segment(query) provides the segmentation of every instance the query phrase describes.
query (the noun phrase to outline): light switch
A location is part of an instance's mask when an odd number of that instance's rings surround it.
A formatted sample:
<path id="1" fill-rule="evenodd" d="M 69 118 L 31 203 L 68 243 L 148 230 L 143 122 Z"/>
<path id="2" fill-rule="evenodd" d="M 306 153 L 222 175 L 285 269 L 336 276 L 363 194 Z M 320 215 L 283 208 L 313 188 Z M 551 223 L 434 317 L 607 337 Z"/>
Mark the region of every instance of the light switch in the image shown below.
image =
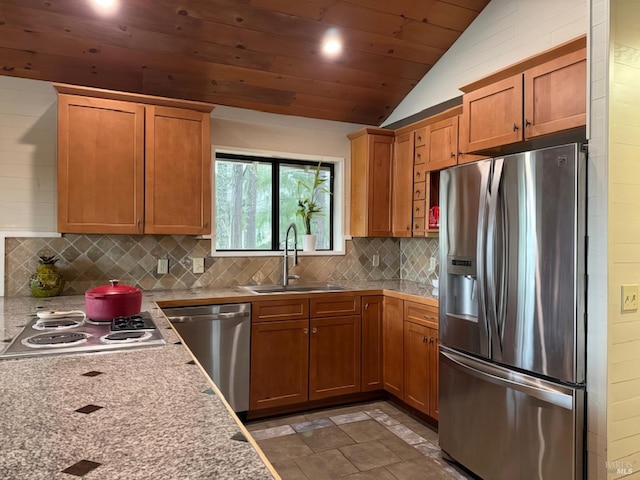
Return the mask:
<path id="1" fill-rule="evenodd" d="M 161 275 L 169 273 L 168 272 L 168 258 L 159 258 L 157 261 L 157 274 Z"/>
<path id="2" fill-rule="evenodd" d="M 204 258 L 200 257 L 196 258 L 192 258 L 192 267 L 193 273 L 197 274 L 201 274 L 205 272 L 205 269 Z"/>
<path id="3" fill-rule="evenodd" d="M 621 300 L 622 307 L 622 311 L 634 311 L 638 309 L 638 284 L 627 284 L 621 286 L 622 297 Z"/>

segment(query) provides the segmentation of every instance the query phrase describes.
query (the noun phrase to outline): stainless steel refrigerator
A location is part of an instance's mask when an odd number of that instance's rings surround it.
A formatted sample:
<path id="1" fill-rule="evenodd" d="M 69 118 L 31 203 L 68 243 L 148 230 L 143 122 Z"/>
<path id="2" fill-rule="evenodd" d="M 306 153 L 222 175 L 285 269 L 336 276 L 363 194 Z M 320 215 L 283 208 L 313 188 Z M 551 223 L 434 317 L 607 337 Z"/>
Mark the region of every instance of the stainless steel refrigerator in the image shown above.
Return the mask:
<path id="1" fill-rule="evenodd" d="M 440 172 L 440 337 L 439 438 L 442 451 L 485 480 L 546 479 L 583 479 L 585 416 L 585 209 L 586 195 L 585 156 L 579 144 L 570 144 L 454 167 Z"/>

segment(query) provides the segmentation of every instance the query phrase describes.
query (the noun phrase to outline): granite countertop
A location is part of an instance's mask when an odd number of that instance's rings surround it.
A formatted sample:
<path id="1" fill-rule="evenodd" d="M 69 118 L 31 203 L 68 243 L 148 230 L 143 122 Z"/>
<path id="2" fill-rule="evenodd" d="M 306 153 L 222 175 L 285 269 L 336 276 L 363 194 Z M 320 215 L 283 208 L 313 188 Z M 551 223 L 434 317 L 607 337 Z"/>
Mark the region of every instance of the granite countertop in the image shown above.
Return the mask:
<path id="1" fill-rule="evenodd" d="M 192 358 L 157 307 L 156 302 L 224 300 L 228 298 L 255 299 L 265 297 L 238 288 L 158 291 L 145 292 L 142 309 L 151 313 L 166 342 L 165 346 L 107 352 L 0 360 L 0 478 L 10 480 L 70 479 L 75 474 L 62 472 L 71 467 L 78 475 L 90 469 L 82 478 L 111 480 L 126 479 L 265 479 L 278 478 L 258 447 L 239 420 L 216 393 L 217 389 Z M 0 352 L 5 349 L 10 339 L 18 334 L 27 320 L 39 309 L 56 310 L 84 310 L 84 295 L 40 299 L 29 297 L 0 298 Z M 413 282 L 386 281 L 348 284 L 349 288 L 366 292 L 382 292 L 438 305 L 431 288 Z"/>

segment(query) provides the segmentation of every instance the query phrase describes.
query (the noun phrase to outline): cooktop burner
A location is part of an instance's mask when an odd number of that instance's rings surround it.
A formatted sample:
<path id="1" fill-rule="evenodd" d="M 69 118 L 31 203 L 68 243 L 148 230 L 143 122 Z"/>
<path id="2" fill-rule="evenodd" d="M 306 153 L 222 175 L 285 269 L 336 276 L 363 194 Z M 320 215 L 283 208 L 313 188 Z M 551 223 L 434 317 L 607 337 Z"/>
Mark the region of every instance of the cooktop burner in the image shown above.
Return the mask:
<path id="1" fill-rule="evenodd" d="M 165 343 L 152 318 L 148 312 L 143 312 L 132 317 L 117 318 L 109 322 L 96 322 L 84 321 L 80 318 L 76 317 L 50 318 L 44 319 L 33 318 L 7 348 L 0 358 L 23 357 L 46 355 L 57 355 L 67 353 L 75 353 L 107 351 L 129 348 L 137 348 L 164 345 Z"/>
<path id="2" fill-rule="evenodd" d="M 77 345 L 75 344 L 86 342 L 88 336 L 86 333 L 78 332 L 70 332 L 45 333 L 26 338 L 22 340 L 23 345 L 35 348 L 60 347 L 65 347 L 71 345 Z"/>
<path id="3" fill-rule="evenodd" d="M 55 330 L 65 330 L 77 327 L 83 324 L 83 319 L 71 318 L 66 318 L 64 319 L 44 320 L 40 320 L 36 321 L 32 328 L 36 330 L 48 331 Z"/>

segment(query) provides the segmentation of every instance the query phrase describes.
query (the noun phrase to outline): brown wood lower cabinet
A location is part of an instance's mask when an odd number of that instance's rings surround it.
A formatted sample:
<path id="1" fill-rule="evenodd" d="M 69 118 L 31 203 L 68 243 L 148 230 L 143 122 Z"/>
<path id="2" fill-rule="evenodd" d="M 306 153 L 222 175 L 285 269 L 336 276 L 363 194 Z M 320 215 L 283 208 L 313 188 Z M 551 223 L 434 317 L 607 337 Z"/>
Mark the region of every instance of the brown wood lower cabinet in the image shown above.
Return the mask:
<path id="1" fill-rule="evenodd" d="M 356 393 L 360 391 L 360 353 L 361 347 L 360 324 L 360 316 L 346 316 L 344 317 L 335 317 L 311 319 L 310 323 L 311 327 L 309 359 L 309 400 L 316 400 L 345 394 Z"/>
<path id="2" fill-rule="evenodd" d="M 438 416 L 438 352 L 439 348 L 438 331 L 438 308 L 409 301 L 405 301 L 404 306 L 404 383 L 403 400 L 409 405 L 437 420 Z"/>
<path id="3" fill-rule="evenodd" d="M 305 402 L 308 398 L 309 323 L 307 319 L 300 320 L 270 321 L 259 323 L 253 323 L 251 331 L 251 343 L 250 410 L 282 406 Z"/>
<path id="4" fill-rule="evenodd" d="M 252 303 L 251 373 L 250 378 L 250 410 L 255 410 L 299 404 L 314 400 L 361 392 L 361 336 L 360 295 L 347 293 L 329 295 L 260 301 Z"/>
<path id="5" fill-rule="evenodd" d="M 403 300 L 392 297 L 384 297 L 383 328 L 383 384 L 384 390 L 401 399 L 403 398 L 404 369 L 403 366 L 404 359 L 403 350 Z"/>
<path id="6" fill-rule="evenodd" d="M 381 295 L 362 296 L 362 348 L 361 383 L 362 391 L 371 391 L 383 389 L 383 368 L 382 364 L 383 360 L 382 343 L 383 334 L 382 330 L 383 326 L 383 301 L 384 297 Z"/>

